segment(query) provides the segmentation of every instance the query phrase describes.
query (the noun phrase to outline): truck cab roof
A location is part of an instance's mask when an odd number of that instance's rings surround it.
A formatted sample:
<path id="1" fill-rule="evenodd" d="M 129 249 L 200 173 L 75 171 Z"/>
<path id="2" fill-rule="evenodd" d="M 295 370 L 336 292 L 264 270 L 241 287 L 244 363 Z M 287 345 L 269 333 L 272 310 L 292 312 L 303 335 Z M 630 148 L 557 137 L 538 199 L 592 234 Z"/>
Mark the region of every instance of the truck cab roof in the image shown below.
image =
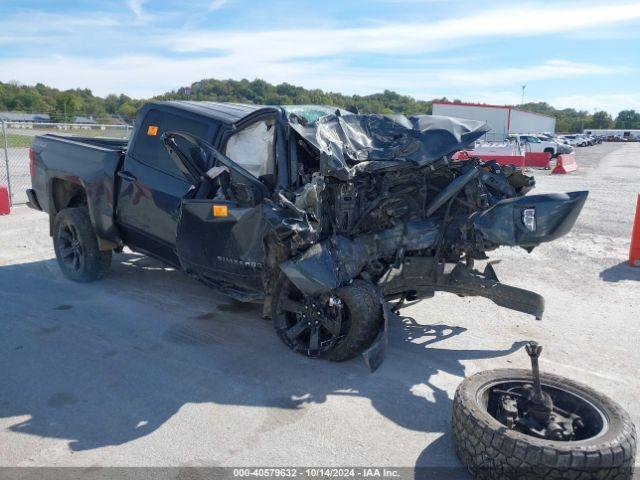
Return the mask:
<path id="1" fill-rule="evenodd" d="M 339 109 L 343 115 L 351 112 L 333 106 L 321 105 L 291 105 L 273 106 L 237 103 L 227 103 L 207 101 L 180 101 L 167 101 L 149 102 L 144 105 L 140 112 L 144 115 L 148 111 L 154 109 L 187 111 L 198 116 L 229 125 L 234 125 L 254 117 L 259 117 L 265 114 L 283 113 L 288 117 L 291 113 L 302 118 L 307 122 L 311 122 L 323 116 L 334 113 Z"/>
<path id="2" fill-rule="evenodd" d="M 231 125 L 256 114 L 267 113 L 274 113 L 280 110 L 276 107 L 271 107 L 262 105 L 258 105 L 235 103 L 226 103 L 206 101 L 170 101 L 150 102 L 145 104 L 142 110 L 146 111 L 152 109 L 188 111 L 196 115 L 217 121 L 222 123 Z"/>

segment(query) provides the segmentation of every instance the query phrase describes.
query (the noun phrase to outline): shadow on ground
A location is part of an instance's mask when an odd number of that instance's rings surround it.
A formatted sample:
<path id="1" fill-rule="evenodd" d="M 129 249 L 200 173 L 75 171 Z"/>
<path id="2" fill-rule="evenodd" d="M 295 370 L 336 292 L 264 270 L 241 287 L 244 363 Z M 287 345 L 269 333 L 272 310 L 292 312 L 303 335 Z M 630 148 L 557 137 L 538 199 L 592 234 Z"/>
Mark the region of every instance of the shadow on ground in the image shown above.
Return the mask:
<path id="1" fill-rule="evenodd" d="M 617 282 L 627 280 L 633 280 L 640 281 L 640 268 L 631 267 L 627 261 L 625 261 L 601 271 L 599 277 L 606 282 Z"/>
<path id="2" fill-rule="evenodd" d="M 432 383 L 432 377 L 443 373 L 464 378 L 464 360 L 495 358 L 513 353 L 525 343 L 521 341 L 501 350 L 452 350 L 438 347 L 439 342 L 464 333 L 466 329 L 452 325 L 422 325 L 407 317 L 400 317 L 390 324 L 390 350 L 381 368 L 371 375 L 360 359 L 342 363 L 312 360 L 290 352 L 276 337 L 269 322 L 260 319 L 260 306 L 235 303 L 216 295 L 180 273 L 143 257 L 124 254 L 114 258 L 113 273 L 104 282 L 78 285 L 61 278 L 54 260 L 0 267 L 0 304 L 6 305 L 0 327 L 1 366 L 3 377 L 0 417 L 21 417 L 9 429 L 20 433 L 68 440 L 70 449 L 78 451 L 128 443 L 154 432 L 187 403 L 209 403 L 267 408 L 267 416 L 254 434 L 276 430 L 285 422 L 298 421 L 306 405 L 324 403 L 329 396 L 355 396 L 369 399 L 374 409 L 398 425 L 415 431 L 443 433 L 443 437 L 427 448 L 417 461 L 417 467 L 455 463 L 450 442 L 451 393 Z M 292 415 L 279 415 L 284 410 Z"/>

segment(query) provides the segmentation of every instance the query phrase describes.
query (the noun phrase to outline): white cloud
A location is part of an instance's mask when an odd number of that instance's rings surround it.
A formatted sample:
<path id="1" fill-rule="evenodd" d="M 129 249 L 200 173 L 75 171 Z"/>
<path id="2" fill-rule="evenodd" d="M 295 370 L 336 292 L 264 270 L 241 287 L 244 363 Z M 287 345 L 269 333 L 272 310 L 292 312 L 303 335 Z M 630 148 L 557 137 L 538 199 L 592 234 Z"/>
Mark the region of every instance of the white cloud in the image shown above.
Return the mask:
<path id="1" fill-rule="evenodd" d="M 88 29 L 95 32 L 101 29 L 122 26 L 125 20 L 124 16 L 102 12 L 96 12 L 91 15 L 84 15 L 61 14 L 31 10 L 26 10 L 16 14 L 0 18 L 0 44 L 7 44 L 14 45 L 30 43 L 40 43 L 50 41 L 60 35 L 74 34 L 83 29 Z"/>
<path id="2" fill-rule="evenodd" d="M 209 6 L 209 11 L 214 11 L 219 9 L 226 5 L 228 2 L 228 0 L 212 0 Z"/>
<path id="3" fill-rule="evenodd" d="M 258 71 L 260 77 L 275 82 L 287 81 L 300 84 L 309 79 L 307 72 L 316 72 L 326 77 L 339 66 L 330 60 L 320 65 L 306 61 L 277 63 L 265 62 L 249 65 L 233 57 L 191 58 L 170 58 L 142 55 L 127 55 L 110 58 L 102 58 L 90 59 L 78 57 L 56 56 L 37 58 L 0 58 L 0 80 L 5 81 L 15 79 L 25 84 L 34 84 L 40 82 L 58 88 L 72 88 L 77 87 L 90 88 L 95 94 L 103 96 L 109 93 L 125 93 L 133 97 L 143 98 L 163 93 L 169 90 L 188 85 L 194 81 L 204 78 L 255 78 Z"/>
<path id="4" fill-rule="evenodd" d="M 640 111 L 640 93 L 620 94 L 621 93 L 610 94 L 594 93 L 592 94 L 576 94 L 564 96 L 560 96 L 550 99 L 549 103 L 558 108 L 574 108 L 591 112 L 603 110 L 615 117 L 619 111 L 629 109 Z"/>
<path id="5" fill-rule="evenodd" d="M 640 2 L 602 6 L 580 4 L 545 5 L 519 4 L 443 20 L 408 23 L 386 23 L 363 27 L 278 29 L 258 31 L 246 30 L 190 30 L 173 21 L 166 31 L 156 23 L 143 31 L 130 28 L 132 24 L 147 23 L 152 16 L 143 8 L 149 0 L 128 0 L 127 4 L 135 19 L 129 12 L 64 18 L 37 18 L 37 22 L 14 18 L 0 21 L 0 44 L 16 45 L 27 40 L 70 43 L 71 38 L 85 42 L 101 42 L 105 34 L 124 45 L 135 44 L 138 51 L 159 52 L 145 55 L 96 54 L 93 58 L 68 55 L 53 56 L 45 52 L 0 58 L 0 81 L 15 79 L 28 84 L 42 82 L 59 88 L 86 87 L 100 95 L 122 92 L 135 97 L 147 97 L 186 85 L 203 78 L 261 78 L 274 83 L 284 82 L 350 94 L 367 94 L 389 89 L 424 99 L 444 96 L 465 100 L 498 103 L 518 103 L 522 83 L 586 76 L 626 73 L 625 69 L 595 64 L 607 60 L 596 56 L 591 64 L 557 59 L 527 65 L 506 67 L 496 58 L 467 57 L 465 51 L 444 60 L 430 59 L 427 52 L 446 51 L 492 39 L 502 41 L 512 37 L 546 35 L 553 37 L 590 30 L 620 28 L 640 18 Z M 574 96 L 548 100 L 562 104 L 575 100 L 575 106 L 614 102 L 615 108 L 627 101 L 637 104 L 637 96 L 606 95 L 602 92 L 598 101 Z M 215 10 L 224 6 L 229 0 L 208 0 L 198 5 Z M 351 62 L 359 55 L 367 55 L 367 68 Z"/>
<path id="6" fill-rule="evenodd" d="M 460 68 L 434 69 L 426 67 L 419 69 L 404 69 L 400 72 L 386 69 L 353 69 L 346 67 L 338 72 L 343 76 L 351 79 L 356 87 L 369 79 L 379 83 L 387 83 L 396 85 L 406 91 L 413 86 L 418 85 L 431 89 L 456 88 L 476 88 L 503 87 L 509 85 L 520 85 L 530 82 L 552 79 L 560 79 L 591 75 L 603 75 L 623 72 L 624 68 L 574 62 L 563 60 L 550 60 L 543 63 L 519 67 L 498 68 L 487 64 L 484 68 L 470 67 Z"/>
<path id="7" fill-rule="evenodd" d="M 326 56 L 360 53 L 387 54 L 411 54 L 449 49 L 488 38 L 517 37 L 555 34 L 560 35 L 581 30 L 640 19 L 640 2 L 618 5 L 602 6 L 582 5 L 541 7 L 524 4 L 518 6 L 504 7 L 469 16 L 430 22 L 402 23 L 391 23 L 370 27 L 290 29 L 258 31 L 201 31 L 177 32 L 164 38 L 165 46 L 178 52 L 201 52 L 211 50 L 221 50 L 238 53 L 250 51 L 259 52 L 262 58 L 281 59 Z"/>
<path id="8" fill-rule="evenodd" d="M 343 61 L 332 59 L 316 61 L 301 60 L 293 61 L 264 61 L 253 57 L 249 62 L 232 55 L 206 58 L 166 58 L 155 56 L 120 56 L 115 58 L 89 59 L 61 56 L 37 59 L 24 58 L 0 60 L 0 72 L 6 73 L 5 81 L 14 77 L 27 84 L 42 82 L 60 88 L 89 87 L 98 95 L 123 92 L 134 97 L 148 97 L 189 84 L 203 78 L 261 78 L 274 83 L 287 82 L 311 88 L 318 88 L 350 94 L 367 94 L 391 89 L 425 99 L 444 96 L 471 100 L 496 101 L 500 103 L 514 102 L 519 96 L 519 85 L 526 81 L 572 77 L 608 73 L 616 70 L 607 67 L 556 60 L 520 68 L 491 68 L 470 70 L 466 68 L 440 70 L 427 68 L 417 70 L 355 69 Z M 507 87 L 517 85 L 509 95 L 491 91 L 493 87 Z"/>
<path id="9" fill-rule="evenodd" d="M 127 0 L 127 5 L 134 14 L 137 20 L 142 21 L 148 18 L 146 13 L 143 9 L 144 4 L 150 0 Z"/>

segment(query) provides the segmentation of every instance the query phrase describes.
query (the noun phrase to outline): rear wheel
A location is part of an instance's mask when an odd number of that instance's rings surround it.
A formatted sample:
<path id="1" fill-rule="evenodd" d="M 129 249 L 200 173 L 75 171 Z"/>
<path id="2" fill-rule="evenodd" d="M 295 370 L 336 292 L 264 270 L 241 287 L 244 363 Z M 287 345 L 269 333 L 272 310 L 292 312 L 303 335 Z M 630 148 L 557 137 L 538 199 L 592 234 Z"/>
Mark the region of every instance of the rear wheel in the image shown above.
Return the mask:
<path id="1" fill-rule="evenodd" d="M 374 286 L 362 280 L 355 280 L 350 284 L 327 294 L 316 297 L 304 296 L 284 275 L 274 290 L 274 300 L 272 306 L 272 318 L 276 332 L 282 341 L 292 350 L 310 357 L 323 357 L 335 361 L 343 361 L 354 357 L 363 352 L 374 340 L 382 323 L 382 308 Z"/>
<path id="2" fill-rule="evenodd" d="M 53 235 L 53 240 L 57 261 L 64 275 L 70 279 L 79 282 L 90 282 L 104 277 L 108 271 L 111 263 L 112 251 L 100 251 L 97 239 L 86 208 L 80 207 L 64 209 L 57 214 L 54 222 Z"/>

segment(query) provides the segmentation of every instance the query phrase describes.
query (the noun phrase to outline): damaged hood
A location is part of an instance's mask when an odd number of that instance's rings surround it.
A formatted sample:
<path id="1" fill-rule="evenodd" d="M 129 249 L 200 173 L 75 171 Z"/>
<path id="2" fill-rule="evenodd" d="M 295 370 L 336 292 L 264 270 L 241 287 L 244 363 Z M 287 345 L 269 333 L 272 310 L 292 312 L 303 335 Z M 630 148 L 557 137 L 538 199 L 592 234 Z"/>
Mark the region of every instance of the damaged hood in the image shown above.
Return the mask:
<path id="1" fill-rule="evenodd" d="M 321 174 L 347 180 L 361 172 L 370 172 L 395 166 L 407 162 L 417 166 L 423 166 L 469 146 L 489 130 L 485 122 L 447 117 L 424 115 L 408 117 L 401 115 L 339 115 L 331 114 L 305 125 L 291 122 L 291 127 L 296 131 L 308 142 L 320 151 L 322 156 Z"/>

